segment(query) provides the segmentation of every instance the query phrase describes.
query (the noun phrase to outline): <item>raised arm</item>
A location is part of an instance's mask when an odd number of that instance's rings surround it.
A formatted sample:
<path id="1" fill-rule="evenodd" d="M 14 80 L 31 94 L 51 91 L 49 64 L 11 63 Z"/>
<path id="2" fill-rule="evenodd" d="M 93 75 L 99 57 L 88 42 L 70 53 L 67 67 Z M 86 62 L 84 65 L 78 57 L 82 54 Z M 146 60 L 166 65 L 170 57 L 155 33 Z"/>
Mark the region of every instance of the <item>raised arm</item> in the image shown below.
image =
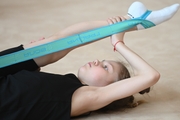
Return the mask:
<path id="1" fill-rule="evenodd" d="M 118 52 L 127 60 L 134 70 L 135 76 L 132 77 L 118 82 L 116 82 L 104 87 L 98 87 L 88 86 L 82 87 L 75 91 L 73 95 L 72 102 L 72 109 L 71 114 L 72 116 L 76 116 L 86 112 L 96 110 L 103 107 L 116 100 L 121 99 L 139 92 L 155 84 L 159 80 L 160 76 L 160 75 L 157 71 L 138 55 L 133 51 L 126 46 L 123 42 L 124 33 L 118 33 L 120 34 L 116 34 L 111 37 L 112 45 L 115 46 L 116 51 Z M 149 20 L 150 21 L 157 25 L 169 19 L 175 14 L 179 7 L 179 4 L 175 4 L 173 5 L 157 11 L 152 11 L 148 16 L 144 16 L 147 11 L 146 7 L 141 3 L 139 2 L 134 2 L 130 7 L 128 11 L 128 13 L 129 17 L 133 18 L 140 17 L 143 19 Z M 124 20 L 124 18 L 115 17 L 110 19 L 107 21 L 111 24 Z M 137 27 L 132 30 L 137 30 L 144 29 L 143 26 L 139 25 Z"/>
<path id="2" fill-rule="evenodd" d="M 151 66 L 144 60 L 138 55 L 124 44 L 123 39 L 124 33 L 121 33 L 113 35 L 112 36 L 111 38 L 112 44 L 116 48 L 117 52 L 121 54 L 127 61 L 132 67 L 134 71 L 135 75 L 133 77 L 116 82 L 104 87 L 98 88 L 95 93 L 97 94 L 96 97 L 95 101 L 93 106 L 97 105 L 96 108 L 91 108 L 93 109 L 97 109 L 114 101 L 120 99 L 124 98 L 137 93 L 153 85 L 159 80 L 160 76 L 160 74 Z"/>
<path id="3" fill-rule="evenodd" d="M 144 15 L 147 11 L 146 7 L 141 3 L 139 2 L 135 2 L 129 7 L 128 12 L 129 13 L 125 16 L 124 17 L 130 16 L 131 18 L 142 17 L 142 19 L 145 19 L 150 21 L 157 25 L 169 19 L 175 14 L 179 7 L 179 4 L 175 4 L 166 8 L 156 11 L 152 11 L 148 16 L 144 16 Z M 31 44 L 24 45 L 24 49 L 25 49 L 36 46 L 46 43 L 54 41 L 58 39 L 62 38 L 79 33 L 89 30 L 104 26 L 108 25 L 108 21 L 106 20 L 103 20 L 99 21 L 92 21 L 79 23 L 66 28 L 55 34 L 43 40 L 31 43 Z M 34 59 L 38 66 L 41 67 L 49 64 L 55 62 L 63 57 L 67 54 L 72 50 L 78 47 L 74 47 L 75 48 L 72 48 L 61 51 L 47 55 Z M 138 26 L 138 30 L 143 29 L 144 29 L 143 26 L 139 25 Z M 109 20 L 113 20 L 115 19 L 111 19 Z M 77 46 L 79 47 L 81 46 Z"/>
<path id="4" fill-rule="evenodd" d="M 138 55 L 130 49 L 123 43 L 123 39 L 124 33 L 118 33 L 120 34 L 116 34 L 111 37 L 112 41 L 112 45 L 115 46 L 116 50 L 125 58 L 132 67 L 135 73 L 133 77 L 119 81 L 103 87 L 97 87 L 89 86 L 83 87 L 77 90 L 73 96 L 72 103 L 72 116 L 80 115 L 81 114 L 90 111 L 96 110 L 101 108 L 109 104 L 114 101 L 124 98 L 139 92 L 153 85 L 159 80 L 160 76 L 160 74 L 152 67 Z M 79 103 L 84 103 L 82 104 L 77 104 Z"/>
<path id="5" fill-rule="evenodd" d="M 73 35 L 79 33 L 89 30 L 104 26 L 108 25 L 108 24 L 107 20 L 102 20 L 100 21 L 90 21 L 86 22 L 78 23 L 74 25 L 72 25 L 54 34 L 53 35 L 42 40 L 39 40 L 35 42 L 33 42 L 29 44 L 23 45 L 24 49 L 30 48 L 36 46 L 47 43 L 54 41 L 58 39 L 65 38 L 65 37 Z M 72 50 L 78 47 L 81 47 L 79 46 L 71 48 L 65 50 L 54 53 L 37 58 L 34 59 L 37 64 L 39 67 L 43 67 L 44 66 L 52 63 L 57 61 L 62 58 L 66 55 Z M 82 44 L 81 46 L 83 46 Z"/>

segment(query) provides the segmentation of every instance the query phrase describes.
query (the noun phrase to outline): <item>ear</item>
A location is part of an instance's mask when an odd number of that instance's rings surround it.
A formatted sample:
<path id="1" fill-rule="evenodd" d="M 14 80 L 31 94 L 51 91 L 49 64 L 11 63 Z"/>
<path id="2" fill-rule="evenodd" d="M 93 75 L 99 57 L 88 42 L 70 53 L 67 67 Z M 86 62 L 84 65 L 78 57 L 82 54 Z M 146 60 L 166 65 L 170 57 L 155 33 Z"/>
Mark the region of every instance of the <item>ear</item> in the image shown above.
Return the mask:
<path id="1" fill-rule="evenodd" d="M 150 87 L 140 92 L 139 93 L 139 94 L 143 94 L 151 92 L 150 91 Z"/>

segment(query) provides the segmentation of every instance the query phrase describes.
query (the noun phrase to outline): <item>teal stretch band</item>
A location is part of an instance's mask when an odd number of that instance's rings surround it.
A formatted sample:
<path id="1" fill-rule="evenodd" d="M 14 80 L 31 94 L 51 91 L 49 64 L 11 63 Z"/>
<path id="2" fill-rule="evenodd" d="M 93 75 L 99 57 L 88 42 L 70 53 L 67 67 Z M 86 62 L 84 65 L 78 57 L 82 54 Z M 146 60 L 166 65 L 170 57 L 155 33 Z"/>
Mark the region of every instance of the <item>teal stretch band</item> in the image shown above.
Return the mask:
<path id="1" fill-rule="evenodd" d="M 84 32 L 74 35 L 64 38 L 56 40 L 55 41 L 44 44 L 31 48 L 23 50 L 9 54 L 5 55 L 0 57 L 0 68 L 2 68 L 11 65 L 21 62 L 25 61 L 39 57 L 49 54 L 59 51 L 63 50 L 76 46 L 103 38 L 117 33 L 125 31 L 139 24 L 141 24 L 147 28 L 154 26 L 155 26 L 155 24 L 149 21 L 140 19 L 130 19 L 132 20 L 128 20 L 114 24 L 102 27 L 88 31 Z"/>
<path id="2" fill-rule="evenodd" d="M 152 11 L 148 10 L 140 17 L 137 18 L 140 19 L 144 19 L 145 20 L 149 15 Z"/>

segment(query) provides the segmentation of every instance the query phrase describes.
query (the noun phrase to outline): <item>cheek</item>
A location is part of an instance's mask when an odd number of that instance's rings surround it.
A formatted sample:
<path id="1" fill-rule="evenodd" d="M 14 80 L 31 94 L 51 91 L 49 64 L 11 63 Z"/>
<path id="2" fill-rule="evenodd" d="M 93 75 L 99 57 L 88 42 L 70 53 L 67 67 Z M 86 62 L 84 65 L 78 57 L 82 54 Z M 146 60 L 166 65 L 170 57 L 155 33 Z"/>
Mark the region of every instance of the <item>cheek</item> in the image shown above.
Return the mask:
<path id="1" fill-rule="evenodd" d="M 104 86 L 108 84 L 105 79 L 106 79 L 106 73 L 100 69 L 86 69 L 83 67 L 81 67 L 78 72 L 78 77 L 87 84 L 89 85 L 98 86 Z"/>
<path id="2" fill-rule="evenodd" d="M 103 86 L 104 86 L 108 84 L 106 78 L 107 80 L 107 76 L 106 72 L 98 70 L 93 70 L 95 71 L 91 72 L 89 77 L 92 79 L 90 79 L 94 85 L 95 86 L 100 86 L 98 87 Z"/>

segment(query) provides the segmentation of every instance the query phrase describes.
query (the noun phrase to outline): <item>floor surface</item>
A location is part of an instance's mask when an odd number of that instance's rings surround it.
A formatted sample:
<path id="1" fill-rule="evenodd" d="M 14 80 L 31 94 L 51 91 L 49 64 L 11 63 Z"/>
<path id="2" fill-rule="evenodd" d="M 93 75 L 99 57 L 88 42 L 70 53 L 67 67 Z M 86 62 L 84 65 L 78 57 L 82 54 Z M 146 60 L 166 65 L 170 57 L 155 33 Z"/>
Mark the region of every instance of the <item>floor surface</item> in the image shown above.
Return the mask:
<path id="1" fill-rule="evenodd" d="M 176 15 L 170 20 L 162 24 L 150 29 L 127 33 L 125 38 L 125 42 L 130 48 L 136 52 L 161 73 L 160 81 L 154 86 L 149 94 L 141 96 L 135 94 L 136 100 L 145 100 L 145 103 L 133 109 L 126 109 L 107 114 L 103 113 L 101 114 L 93 113 L 89 117 L 79 118 L 76 120 L 179 120 L 180 118 L 180 66 L 180 33 L 179 35 L 180 27 L 180 11 L 178 11 Z M 0 44 L 0 50 L 19 45 L 28 43 L 33 40 L 43 37 L 41 36 L 47 37 L 70 25 L 84 21 L 99 20 L 104 20 L 111 16 L 122 15 L 126 14 L 129 6 L 135 0 L 15 0 L 17 1 L 9 0 L 0 0 L 0 37 L 1 35 Z M 61 60 L 42 69 L 42 71 L 58 73 L 62 74 L 72 72 L 76 74 L 79 67 L 90 61 L 97 59 L 101 60 L 106 59 L 118 59 L 122 57 L 113 51 L 113 48 L 110 43 L 109 38 L 107 38 L 90 45 L 77 49 L 73 51 Z M 157 10 L 175 3 L 180 3 L 180 0 L 150 0 L 141 0 L 150 10 Z"/>

